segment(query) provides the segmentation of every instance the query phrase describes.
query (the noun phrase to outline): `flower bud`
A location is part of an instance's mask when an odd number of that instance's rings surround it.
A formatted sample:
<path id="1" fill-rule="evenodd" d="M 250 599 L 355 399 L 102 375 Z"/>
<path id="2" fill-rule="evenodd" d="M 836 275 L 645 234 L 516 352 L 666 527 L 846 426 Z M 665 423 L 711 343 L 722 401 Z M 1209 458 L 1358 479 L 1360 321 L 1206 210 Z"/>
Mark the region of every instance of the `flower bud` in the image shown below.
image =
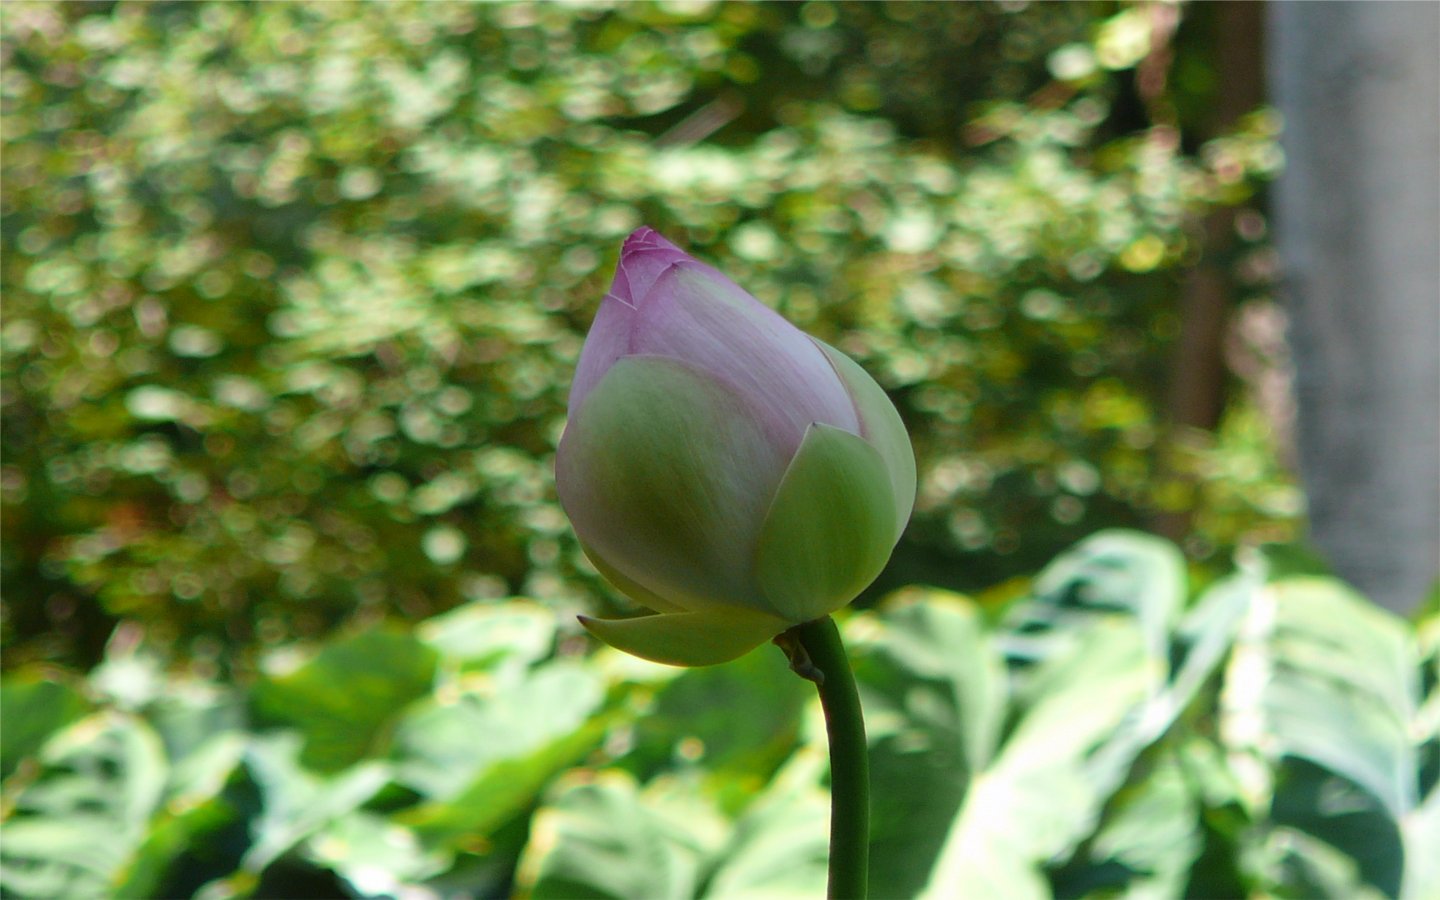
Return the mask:
<path id="1" fill-rule="evenodd" d="M 656 614 L 623 620 L 580 619 L 587 629 L 612 646 L 645 658 L 677 665 L 705 665 L 731 660 L 798 623 L 823 617 L 847 604 L 880 573 L 909 518 L 915 497 L 916 473 L 912 448 L 900 417 L 880 387 L 850 358 L 801 332 L 716 270 L 700 263 L 646 227 L 626 239 L 610 292 L 604 298 L 582 351 L 569 399 L 569 420 L 557 452 L 556 481 L 559 496 L 587 555 L 607 581 Z"/>

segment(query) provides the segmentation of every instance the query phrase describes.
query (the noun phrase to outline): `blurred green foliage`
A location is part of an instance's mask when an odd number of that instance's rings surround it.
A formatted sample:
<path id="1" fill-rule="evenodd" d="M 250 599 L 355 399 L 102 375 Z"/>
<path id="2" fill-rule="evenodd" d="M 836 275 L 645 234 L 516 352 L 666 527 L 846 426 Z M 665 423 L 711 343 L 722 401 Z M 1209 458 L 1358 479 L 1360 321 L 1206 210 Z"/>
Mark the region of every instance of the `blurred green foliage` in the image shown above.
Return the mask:
<path id="1" fill-rule="evenodd" d="M 250 687 L 166 673 L 165 661 L 127 625 L 89 677 L 35 670 L 7 675 L 0 892 L 13 897 L 260 897 L 803 898 L 824 894 L 827 799 L 824 726 L 812 686 L 789 672 L 783 654 L 768 645 L 726 666 L 674 670 L 605 650 L 596 655 L 547 609 L 528 599 L 473 602 L 407 629 L 373 625 L 312 647 L 271 650 Z M 962 596 L 931 588 L 908 588 L 843 621 L 867 717 L 873 788 L 871 895 L 877 898 L 1222 897 L 1427 899 L 1440 890 L 1433 849 L 1440 840 L 1440 616 L 1407 624 L 1327 577 L 1286 573 L 1260 553 L 1198 592 L 1175 545 L 1137 532 L 1104 531 L 1060 556 L 998 617 Z"/>
<path id="2" fill-rule="evenodd" d="M 211 671 L 249 665 L 256 647 L 396 614 L 416 620 L 462 603 L 520 593 L 566 611 L 607 597 L 554 502 L 550 468 L 572 367 L 624 234 L 646 222 L 722 269 L 795 322 L 856 356 L 893 394 L 914 434 L 922 480 L 916 519 L 880 587 L 923 581 L 971 590 L 1026 572 L 1084 533 L 1174 510 L 1196 510 L 1192 555 L 1291 534 L 1299 503 L 1239 382 L 1226 426 L 1171 445 L 1163 400 L 1183 269 L 1206 252 L 1197 221 L 1215 206 L 1243 204 L 1279 163 L 1275 118 L 1260 111 L 1202 146 L 1188 119 L 1215 91 L 1204 30 L 1182 21 L 1165 122 L 1137 96 L 1133 69 L 1159 48 L 1148 7 L 1110 4 L 744 3 L 9 3 L 3 14 L 3 438 L 5 666 L 47 659 L 89 666 L 117 622 L 133 622 Z M 1264 301 L 1264 219 L 1253 211 L 1236 258 Z"/>

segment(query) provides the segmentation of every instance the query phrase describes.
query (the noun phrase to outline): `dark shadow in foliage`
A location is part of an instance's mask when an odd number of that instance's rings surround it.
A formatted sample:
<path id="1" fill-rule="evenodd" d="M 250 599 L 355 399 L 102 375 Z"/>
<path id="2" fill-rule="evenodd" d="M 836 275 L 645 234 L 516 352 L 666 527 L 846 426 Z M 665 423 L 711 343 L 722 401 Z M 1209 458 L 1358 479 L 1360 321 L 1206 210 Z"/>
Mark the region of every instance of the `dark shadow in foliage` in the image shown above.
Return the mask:
<path id="1" fill-rule="evenodd" d="M 316 868 L 302 861 L 283 857 L 265 870 L 253 895 L 256 900 L 291 900 L 304 897 L 308 900 L 348 900 L 355 895 L 346 890 L 341 880 L 328 870 Z"/>
<path id="2" fill-rule="evenodd" d="M 219 873 L 236 872 L 252 841 L 251 822 L 262 814 L 263 800 L 256 786 L 241 767 L 237 767 L 218 796 L 154 828 L 127 873 L 122 889 L 153 897 L 193 897 Z"/>
<path id="3" fill-rule="evenodd" d="M 874 897 L 916 896 L 928 880 L 929 870 L 944 844 L 950 826 L 969 783 L 965 762 L 957 746 L 939 744 L 918 746 L 904 735 L 893 735 L 870 745 L 871 775 L 889 789 L 872 794 L 871 816 L 876 836 L 872 839 L 871 892 Z"/>
<path id="4" fill-rule="evenodd" d="M 1307 833 L 1336 848 L 1342 848 L 1355 862 L 1361 879 L 1390 897 L 1398 897 L 1404 872 L 1404 847 L 1398 826 L 1380 801 L 1354 783 L 1306 760 L 1287 757 L 1279 766 L 1271 817 L 1276 826 L 1288 826 Z M 1311 892 L 1308 884 L 1294 886 L 1303 895 Z"/>
<path id="5" fill-rule="evenodd" d="M 1096 863 L 1088 861 L 1077 855 L 1064 865 L 1049 872 L 1053 895 L 1056 900 L 1076 900 L 1099 896 L 1122 895 L 1131 882 L 1154 873 L 1138 871 L 1114 859 L 1107 860 Z"/>
<path id="6" fill-rule="evenodd" d="M 1198 831 L 1201 838 L 1201 849 L 1190 870 L 1183 896 L 1188 900 L 1211 900 L 1218 897 L 1245 897 L 1249 892 L 1239 867 L 1235 848 L 1241 844 L 1243 834 L 1249 823 L 1246 813 L 1235 803 L 1226 806 L 1204 810 L 1199 820 Z"/>
<path id="7" fill-rule="evenodd" d="M 991 760 L 1005 703 L 1002 662 L 986 641 L 987 634 L 977 609 L 959 600 L 924 602 L 919 593 L 897 597 L 885 607 L 883 638 L 872 647 L 855 649 L 854 660 L 870 725 L 871 811 L 870 890 L 875 897 L 913 897 L 924 888 L 973 776 Z"/>

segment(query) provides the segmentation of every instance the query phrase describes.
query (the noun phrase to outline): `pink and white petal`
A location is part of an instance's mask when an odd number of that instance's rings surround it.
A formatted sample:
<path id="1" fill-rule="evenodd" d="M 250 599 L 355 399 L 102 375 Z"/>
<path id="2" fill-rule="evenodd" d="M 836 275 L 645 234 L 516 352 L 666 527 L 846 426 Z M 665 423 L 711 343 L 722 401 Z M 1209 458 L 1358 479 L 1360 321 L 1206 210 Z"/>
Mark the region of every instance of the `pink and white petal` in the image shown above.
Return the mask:
<path id="1" fill-rule="evenodd" d="M 736 393 L 687 364 L 667 358 L 632 356 L 616 361 L 568 423 L 556 455 L 556 490 L 579 538 L 620 575 L 676 607 L 693 610 L 729 605 L 768 610 L 754 581 L 752 562 L 760 527 L 788 460 L 774 447 Z"/>
<path id="2" fill-rule="evenodd" d="M 632 336 L 636 320 L 636 311 L 632 305 L 618 295 L 608 294 L 602 301 L 583 346 L 569 393 L 568 408 L 572 416 L 577 412 L 587 395 L 616 361 L 631 352 Z"/>
<path id="3" fill-rule="evenodd" d="M 641 307 L 659 277 L 673 265 L 692 258 L 648 227 L 640 227 L 624 241 L 611 292 L 636 307 Z"/>
<path id="4" fill-rule="evenodd" d="M 788 457 L 797 450 L 807 428 L 816 421 L 858 434 L 860 424 L 848 392 L 823 352 L 809 337 L 712 268 L 692 261 L 675 265 L 660 276 L 636 321 L 633 343 L 636 352 L 679 358 L 732 388 L 758 416 L 766 432 Z"/>

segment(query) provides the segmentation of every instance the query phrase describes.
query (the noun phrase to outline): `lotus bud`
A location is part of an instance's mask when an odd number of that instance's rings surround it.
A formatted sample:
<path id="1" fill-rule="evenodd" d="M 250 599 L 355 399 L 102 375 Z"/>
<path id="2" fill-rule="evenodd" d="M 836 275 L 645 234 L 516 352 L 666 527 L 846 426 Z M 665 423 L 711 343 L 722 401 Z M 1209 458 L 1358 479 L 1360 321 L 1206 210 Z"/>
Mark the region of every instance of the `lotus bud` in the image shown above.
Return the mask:
<path id="1" fill-rule="evenodd" d="M 610 292 L 604 297 L 584 345 L 569 396 L 569 419 L 556 454 L 557 493 L 587 556 L 609 583 L 655 614 L 616 620 L 580 618 L 586 628 L 606 643 L 637 656 L 674 665 L 708 665 L 734 659 L 795 625 L 823 617 L 851 602 L 880 573 L 911 514 L 917 482 L 912 448 L 899 414 L 876 382 L 843 353 L 803 333 L 713 268 L 698 262 L 647 227 L 625 240 Z"/>

